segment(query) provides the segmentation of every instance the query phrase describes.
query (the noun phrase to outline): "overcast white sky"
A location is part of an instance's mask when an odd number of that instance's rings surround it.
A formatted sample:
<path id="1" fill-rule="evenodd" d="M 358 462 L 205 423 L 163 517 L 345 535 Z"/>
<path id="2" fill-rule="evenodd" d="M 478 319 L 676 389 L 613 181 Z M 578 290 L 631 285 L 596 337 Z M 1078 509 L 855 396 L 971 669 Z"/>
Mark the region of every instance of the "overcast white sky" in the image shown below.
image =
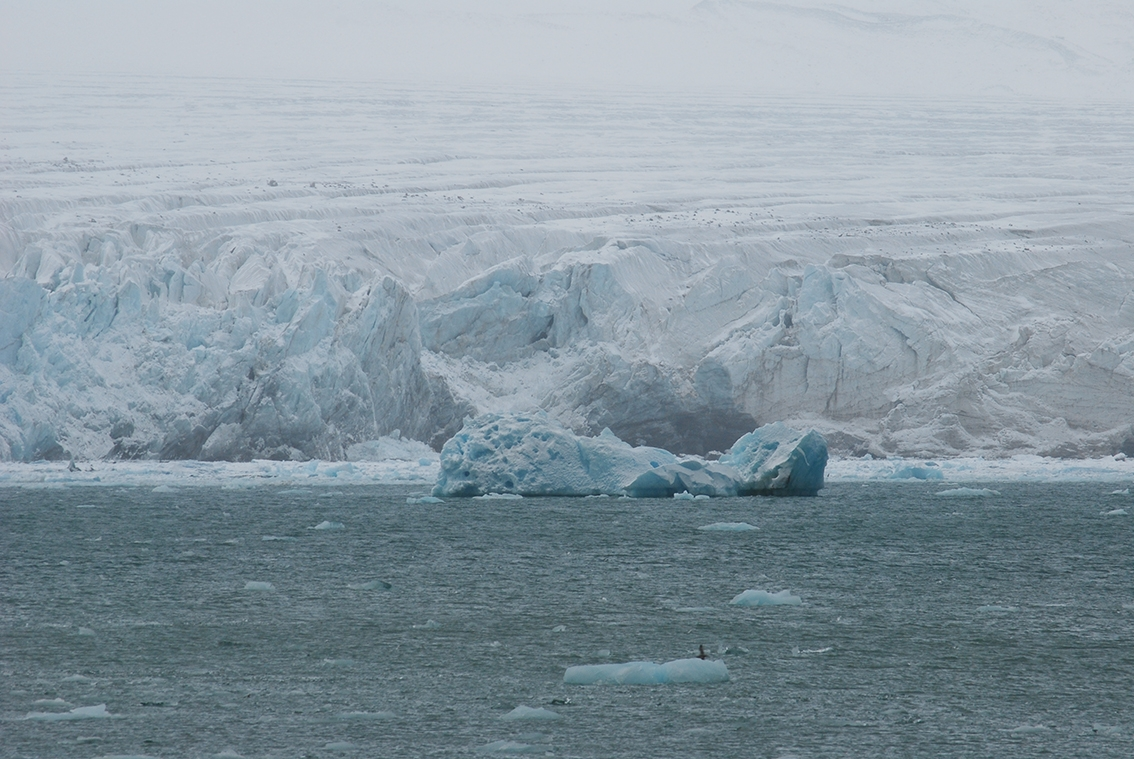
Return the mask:
<path id="1" fill-rule="evenodd" d="M 161 75 L 370 80 L 412 84 L 573 87 L 588 89 L 650 88 L 684 91 L 847 94 L 1134 99 L 1134 2 L 1117 0 L 846 0 L 840 4 L 816 1 L 692 0 L 391 0 L 377 3 L 360 0 L 0 0 L 0 73 L 135 73 Z"/>

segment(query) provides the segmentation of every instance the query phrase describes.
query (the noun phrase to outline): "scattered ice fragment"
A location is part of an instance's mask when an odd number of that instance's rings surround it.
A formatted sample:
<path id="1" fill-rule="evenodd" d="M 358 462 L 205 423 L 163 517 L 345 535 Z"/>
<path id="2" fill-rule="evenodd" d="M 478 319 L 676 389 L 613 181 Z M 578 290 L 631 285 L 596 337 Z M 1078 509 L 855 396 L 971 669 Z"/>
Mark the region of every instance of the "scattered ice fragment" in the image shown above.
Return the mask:
<path id="1" fill-rule="evenodd" d="M 687 606 L 685 607 L 678 607 L 674 608 L 674 611 L 680 613 L 704 613 L 717 611 L 717 607 L 705 606 Z"/>
<path id="2" fill-rule="evenodd" d="M 82 636 L 91 637 L 97 636 L 94 630 L 90 628 L 81 626 L 78 630 L 78 635 Z"/>
<path id="3" fill-rule="evenodd" d="M 338 668 L 350 668 L 354 667 L 356 663 L 355 660 L 347 658 L 324 658 L 323 663 L 327 666 Z"/>
<path id="4" fill-rule="evenodd" d="M 704 494 L 699 494 L 695 496 L 694 495 L 694 500 L 710 500 L 711 496 Z"/>
<path id="5" fill-rule="evenodd" d="M 792 594 L 786 589 L 775 593 L 759 590 L 749 589 L 738 595 L 729 602 L 732 605 L 753 607 L 760 606 L 789 605 L 795 606 L 802 603 L 801 597 Z"/>
<path id="6" fill-rule="evenodd" d="M 177 492 L 176 488 L 168 485 L 163 484 L 157 486 L 153 488 L 151 492 L 160 494 L 167 493 L 173 493 Z"/>
<path id="7" fill-rule="evenodd" d="M 1115 454 L 1112 458 L 1116 461 L 1125 461 L 1127 458 L 1127 454 L 1120 452 Z"/>
<path id="8" fill-rule="evenodd" d="M 274 587 L 271 582 L 249 581 L 244 584 L 244 590 L 261 591 L 270 591 L 274 589 Z"/>
<path id="9" fill-rule="evenodd" d="M 694 495 L 687 491 L 683 491 L 679 493 L 674 493 L 672 497 L 677 500 L 689 500 L 691 501 L 695 499 Z"/>
<path id="10" fill-rule="evenodd" d="M 474 499 L 481 500 L 511 500 L 522 499 L 523 495 L 512 493 L 504 493 L 490 492 L 478 496 L 474 496 Z"/>
<path id="11" fill-rule="evenodd" d="M 440 498 L 429 495 L 417 497 L 407 497 L 406 502 L 408 504 L 437 504 L 445 502 Z"/>
<path id="12" fill-rule="evenodd" d="M 1121 508 L 1117 508 L 1112 510 L 1100 512 L 1101 515 L 1106 516 L 1124 516 L 1129 514 L 1125 509 Z"/>
<path id="13" fill-rule="evenodd" d="M 558 633 L 567 631 L 566 625 L 559 624 L 552 628 L 552 632 Z"/>
<path id="14" fill-rule="evenodd" d="M 435 629 L 440 628 L 440 624 L 433 619 L 429 619 L 422 625 L 414 625 L 414 629 Z"/>
<path id="15" fill-rule="evenodd" d="M 564 682 L 568 684 L 617 684 L 640 685 L 683 683 L 712 683 L 727 682 L 730 678 L 724 661 L 691 658 L 671 661 L 660 665 L 652 662 L 632 662 L 616 664 L 584 665 L 568 667 L 564 676 Z"/>
<path id="16" fill-rule="evenodd" d="M 309 529 L 325 531 L 326 530 L 341 530 L 345 528 L 345 524 L 338 522 L 324 521 Z"/>
<path id="17" fill-rule="evenodd" d="M 1022 725 L 1011 729 L 1007 732 L 1014 734 L 1021 735 L 1025 735 L 1043 733 L 1051 729 L 1044 725 Z"/>
<path id="18" fill-rule="evenodd" d="M 230 748 L 221 751 L 213 755 L 214 759 L 244 759 L 242 755 Z"/>
<path id="19" fill-rule="evenodd" d="M 944 479 L 943 473 L 939 469 L 926 466 L 918 466 L 914 465 L 899 468 L 890 475 L 890 479 L 940 480 Z"/>
<path id="20" fill-rule="evenodd" d="M 825 647 L 814 649 L 801 649 L 798 647 L 793 647 L 792 651 L 793 655 L 798 656 L 814 654 L 820 654 L 829 652 L 833 650 L 832 646 Z"/>
<path id="21" fill-rule="evenodd" d="M 333 751 L 352 751 L 358 748 L 355 744 L 345 741 L 336 741 L 327 743 L 322 747 L 326 750 Z"/>
<path id="22" fill-rule="evenodd" d="M 265 542 L 293 542 L 297 541 L 297 538 L 288 536 L 265 535 L 260 539 Z"/>
<path id="23" fill-rule="evenodd" d="M 312 492 L 307 489 L 297 488 L 291 488 L 285 489 L 276 492 L 276 495 L 283 496 L 308 495 Z"/>
<path id="24" fill-rule="evenodd" d="M 979 497 L 1000 496 L 999 491 L 986 488 L 980 488 L 960 487 L 942 491 L 933 494 L 939 497 Z"/>
<path id="25" fill-rule="evenodd" d="M 396 715 L 392 712 L 387 711 L 375 712 L 353 711 L 339 714 L 338 719 L 346 721 L 360 721 L 383 720 L 395 719 Z"/>
<path id="26" fill-rule="evenodd" d="M 1130 493 L 1129 487 L 1124 489 L 1111 491 L 1110 495 L 1129 495 Z"/>
<path id="27" fill-rule="evenodd" d="M 75 507 L 81 509 L 86 509 L 97 508 L 96 504 L 79 504 Z"/>
<path id="28" fill-rule="evenodd" d="M 119 717 L 108 712 L 105 704 L 93 705 L 95 706 L 78 707 L 66 712 L 30 712 L 23 718 L 27 720 L 44 721 L 69 721 L 89 719 L 100 719 L 115 718 Z"/>
<path id="29" fill-rule="evenodd" d="M 613 655 L 610 649 L 601 649 L 596 651 L 595 655 L 600 658 L 609 658 Z"/>
<path id="30" fill-rule="evenodd" d="M 544 746 L 540 746 L 509 740 L 498 740 L 475 749 L 476 753 L 493 754 L 524 754 L 545 753 L 548 749 Z"/>
<path id="31" fill-rule="evenodd" d="M 976 607 L 976 611 L 990 613 L 1005 613 L 1018 611 L 1018 607 L 1012 606 L 997 605 L 993 604 L 994 605 L 984 605 Z"/>
<path id="32" fill-rule="evenodd" d="M 56 698 L 52 699 L 39 699 L 33 702 L 38 705 L 58 705 L 60 706 L 67 705 L 68 702 L 62 698 Z"/>
<path id="33" fill-rule="evenodd" d="M 392 588 L 392 584 L 381 580 L 374 580 L 365 582 L 348 584 L 348 589 L 355 590 L 388 590 Z"/>
<path id="34" fill-rule="evenodd" d="M 66 677 L 62 679 L 62 682 L 92 682 L 91 678 L 84 676 L 80 674 L 75 674 Z"/>
<path id="35" fill-rule="evenodd" d="M 759 530 L 759 528 L 748 523 L 744 522 L 717 522 L 711 524 L 705 525 L 698 528 L 699 530 L 704 531 L 735 532 L 739 532 Z"/>
<path id="36" fill-rule="evenodd" d="M 562 718 L 558 713 L 542 707 L 534 708 L 520 705 L 508 713 L 502 716 L 501 719 L 509 721 L 524 720 L 557 720 Z"/>
<path id="37" fill-rule="evenodd" d="M 1094 733 L 1108 735 L 1117 735 L 1121 733 L 1120 727 L 1116 726 L 1105 725 L 1105 724 L 1096 722 L 1092 724 L 1092 730 Z"/>

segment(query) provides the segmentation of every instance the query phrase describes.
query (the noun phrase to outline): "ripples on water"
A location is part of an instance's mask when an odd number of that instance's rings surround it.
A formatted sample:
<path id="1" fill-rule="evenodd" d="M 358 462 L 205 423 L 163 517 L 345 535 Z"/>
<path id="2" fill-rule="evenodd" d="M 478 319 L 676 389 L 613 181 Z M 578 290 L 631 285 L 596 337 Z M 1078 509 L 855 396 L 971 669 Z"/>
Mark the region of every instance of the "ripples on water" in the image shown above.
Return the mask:
<path id="1" fill-rule="evenodd" d="M 1134 584 L 1130 517 L 1104 514 L 1127 503 L 1104 485 L 996 485 L 999 497 L 937 498 L 942 486 L 857 484 L 830 487 L 817 499 L 726 499 L 696 502 L 604 499 L 538 499 L 406 504 L 408 489 L 287 490 L 1 490 L 0 635 L 0 752 L 5 756 L 206 756 L 232 751 L 246 757 L 491 755 L 522 751 L 568 757 L 1134 756 Z M 727 663 L 732 681 L 721 685 L 567 686 L 561 680 L 568 665 L 692 657 L 700 644 Z M 744 608 L 727 604 L 744 589 L 791 590 L 803 605 Z M 519 705 L 556 711 L 560 720 L 503 720 Z M 759 531 L 699 531 L 715 522 L 749 522 Z"/>

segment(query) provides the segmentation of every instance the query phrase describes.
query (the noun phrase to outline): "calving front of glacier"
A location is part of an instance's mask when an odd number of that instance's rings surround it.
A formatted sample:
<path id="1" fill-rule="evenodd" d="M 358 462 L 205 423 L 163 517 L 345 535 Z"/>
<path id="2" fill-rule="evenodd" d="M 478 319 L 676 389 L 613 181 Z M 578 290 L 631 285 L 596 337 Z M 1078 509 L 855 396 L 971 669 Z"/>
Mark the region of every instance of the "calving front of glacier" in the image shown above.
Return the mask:
<path id="1" fill-rule="evenodd" d="M 96 91 L 80 83 L 0 87 L 10 126 L 0 156 L 0 459 L 339 459 L 394 431 L 437 448 L 479 413 L 546 413 L 576 434 L 597 435 L 606 427 L 627 443 L 705 456 L 770 420 L 822 433 L 836 454 L 920 457 L 1041 455 L 1073 457 L 1134 451 L 1129 402 L 1134 393 L 1134 269 L 1127 237 L 1130 108 L 1053 109 L 1043 104 L 927 103 L 916 114 L 875 104 L 745 100 L 400 91 L 384 99 L 343 86 L 187 82 L 155 92 L 147 82 L 122 79 Z M 123 117 L 131 103 L 144 104 L 145 121 Z"/>
<path id="2" fill-rule="evenodd" d="M 742 495 L 815 495 L 823 486 L 828 453 L 824 438 L 813 430 L 803 434 L 776 422 L 742 436 L 716 463 L 693 457 L 679 458 L 667 451 L 647 446 L 632 447 L 606 429 L 597 437 L 577 436 L 544 413 L 534 414 L 488 414 L 466 421 L 464 427 L 445 444 L 441 452 L 439 477 L 432 494 L 437 497 L 470 497 L 498 494 L 551 496 L 626 495 L 633 497 L 672 497 L 679 494 L 724 497 Z"/>

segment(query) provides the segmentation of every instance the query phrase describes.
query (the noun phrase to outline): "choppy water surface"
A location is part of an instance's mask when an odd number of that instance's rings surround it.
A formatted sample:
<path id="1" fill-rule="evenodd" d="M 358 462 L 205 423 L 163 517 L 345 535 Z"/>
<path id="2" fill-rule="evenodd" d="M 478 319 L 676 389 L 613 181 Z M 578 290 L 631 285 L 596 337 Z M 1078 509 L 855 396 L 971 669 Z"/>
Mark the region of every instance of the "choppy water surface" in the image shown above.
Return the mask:
<path id="1" fill-rule="evenodd" d="M 1001 485 L 999 497 L 935 497 L 946 485 L 857 485 L 832 486 L 816 499 L 738 499 L 690 502 L 604 499 L 538 499 L 406 504 L 407 488 L 153 492 L 149 489 L 0 490 L 0 751 L 4 756 L 73 757 L 132 754 L 156 756 L 461 756 L 523 751 L 565 757 L 1134 756 L 1134 597 L 1131 516 L 1101 514 L 1130 502 L 1101 485 Z M 732 681 L 718 685 L 568 686 L 561 679 L 571 664 L 691 657 L 701 644 L 727 663 Z M 741 608 L 727 603 L 745 589 L 790 590 L 804 600 L 800 606 Z M 500 718 L 519 705 L 553 709 L 561 720 L 511 723 Z M 761 529 L 747 532 L 700 532 L 703 524 L 746 521 Z M 81 711 L 57 720 L 53 715 L 102 704 L 113 719 Z"/>

